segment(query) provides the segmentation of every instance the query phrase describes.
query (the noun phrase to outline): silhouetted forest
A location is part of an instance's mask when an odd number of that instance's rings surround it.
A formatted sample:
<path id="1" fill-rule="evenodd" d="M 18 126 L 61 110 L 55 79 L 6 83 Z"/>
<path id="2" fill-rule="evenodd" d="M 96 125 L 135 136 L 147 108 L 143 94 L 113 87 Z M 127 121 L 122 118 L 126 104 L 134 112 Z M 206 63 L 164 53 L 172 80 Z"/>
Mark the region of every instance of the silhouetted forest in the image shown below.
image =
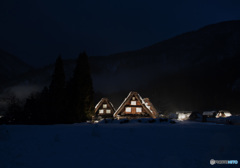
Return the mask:
<path id="1" fill-rule="evenodd" d="M 108 97 L 116 108 L 120 105 L 126 96 L 131 91 L 136 91 L 141 95 L 150 99 L 159 112 L 167 113 L 182 110 L 194 111 L 197 110 L 205 111 L 214 110 L 228 110 L 235 115 L 240 113 L 240 48 L 240 21 L 230 21 L 211 25 L 202 28 L 196 31 L 186 33 L 138 50 L 120 53 L 108 56 L 95 56 L 89 57 L 89 63 L 93 80 L 95 93 L 94 98 L 96 103 L 103 97 Z M 1 64 L 1 73 L 3 79 L 11 78 L 7 82 L 3 82 L 0 89 L 20 85 L 26 81 L 28 82 L 27 87 L 34 85 L 41 86 L 50 85 L 40 93 L 32 95 L 27 101 L 26 105 L 22 108 L 20 101 L 13 97 L 8 111 L 19 111 L 20 108 L 25 114 L 20 116 L 26 116 L 31 117 L 30 121 L 38 120 L 52 123 L 57 122 L 72 122 L 83 121 L 90 117 L 77 112 L 84 109 L 82 105 L 78 104 L 78 100 L 92 99 L 92 96 L 82 98 L 80 93 L 87 92 L 82 95 L 87 95 L 91 92 L 81 88 L 86 88 L 82 82 L 83 78 L 86 82 L 91 80 L 83 75 L 76 75 L 86 66 L 83 60 L 81 67 L 79 60 L 71 60 L 57 61 L 55 66 L 51 65 L 35 70 L 21 63 L 17 58 L 13 57 L 9 59 L 11 55 L 0 52 L 0 59 L 6 62 Z M 8 67 L 4 67 L 5 64 L 15 65 L 12 71 Z M 17 69 L 21 69 L 22 72 L 20 76 Z M 49 71 L 55 74 L 51 77 Z M 91 109 L 85 109 L 85 111 L 91 111 Z M 73 118 L 64 117 L 69 115 Z M 30 69 L 30 72 L 24 73 Z M 85 104 L 91 104 L 90 101 Z M 26 113 L 35 113 L 29 115 Z"/>
<path id="2" fill-rule="evenodd" d="M 32 94 L 26 101 L 23 107 L 21 106 L 19 102 L 16 98 L 12 98 L 7 112 L 2 121 L 6 124 L 64 124 L 84 122 L 89 119 L 90 119 L 94 112 L 94 93 L 93 89 L 89 63 L 87 54 L 85 52 L 80 54 L 77 60 L 76 65 L 72 78 L 68 81 L 65 80 L 65 75 L 63 63 L 61 56 L 58 57 L 55 64 L 55 67 L 50 86 L 45 88 L 39 93 Z"/>

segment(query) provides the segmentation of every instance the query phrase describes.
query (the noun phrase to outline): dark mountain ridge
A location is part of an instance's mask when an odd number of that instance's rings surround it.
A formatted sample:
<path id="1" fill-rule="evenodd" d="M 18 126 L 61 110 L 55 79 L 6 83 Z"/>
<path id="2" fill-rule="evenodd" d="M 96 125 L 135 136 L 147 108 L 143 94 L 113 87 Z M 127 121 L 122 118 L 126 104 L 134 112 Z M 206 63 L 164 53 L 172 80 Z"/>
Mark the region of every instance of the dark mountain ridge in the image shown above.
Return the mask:
<path id="1" fill-rule="evenodd" d="M 8 82 L 15 79 L 16 78 L 20 75 L 25 73 L 33 69 L 33 68 L 22 61 L 15 56 L 12 55 L 2 50 L 0 50 L 0 78 L 1 88 Z"/>
<path id="2" fill-rule="evenodd" d="M 113 55 L 117 59 L 127 59 L 138 58 L 142 62 L 149 64 L 156 63 L 156 64 L 181 67 L 186 65 L 199 64 L 202 62 L 210 61 L 212 62 L 220 60 L 226 57 L 230 57 L 235 55 L 239 50 L 240 38 L 240 21 L 229 21 L 207 26 L 196 31 L 185 33 L 181 35 L 175 37 L 136 51 L 127 52 Z M 148 57 L 147 60 L 140 59 L 143 57 Z"/>
<path id="3" fill-rule="evenodd" d="M 97 101 L 102 96 L 107 96 L 112 100 L 116 107 L 119 105 L 129 91 L 134 90 L 138 91 L 145 97 L 149 97 L 159 110 L 165 111 L 184 110 L 192 110 L 197 109 L 204 110 L 224 108 L 236 111 L 240 109 L 237 104 L 239 98 L 240 84 L 240 70 L 239 66 L 240 60 L 240 21 L 229 21 L 207 26 L 196 31 L 189 32 L 136 51 L 125 52 L 108 56 L 89 57 L 95 91 L 97 94 Z M 38 84 L 45 85 L 50 82 L 53 67 L 52 65 L 29 73 L 15 84 L 27 82 L 29 84 Z M 75 60 L 67 60 L 65 63 L 65 71 L 69 79 L 75 64 Z"/>

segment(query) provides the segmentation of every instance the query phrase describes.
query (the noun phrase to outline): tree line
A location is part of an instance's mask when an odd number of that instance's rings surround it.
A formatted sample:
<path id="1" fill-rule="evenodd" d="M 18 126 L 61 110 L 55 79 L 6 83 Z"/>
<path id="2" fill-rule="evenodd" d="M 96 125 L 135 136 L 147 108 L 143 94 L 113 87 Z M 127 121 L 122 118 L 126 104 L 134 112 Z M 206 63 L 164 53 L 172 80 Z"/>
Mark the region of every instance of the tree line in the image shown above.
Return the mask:
<path id="1" fill-rule="evenodd" d="M 68 124 L 75 123 L 84 122 L 90 119 L 94 114 L 94 93 L 93 89 L 89 63 L 87 54 L 84 52 L 79 55 L 76 62 L 76 66 L 74 70 L 72 78 L 68 81 L 66 81 L 63 62 L 61 56 L 58 57 L 55 63 L 55 68 L 52 76 L 52 80 L 49 86 L 44 88 L 41 92 L 33 94 L 27 99 L 23 107 L 21 107 L 16 99 L 12 99 L 9 107 L 7 112 L 5 116 L 2 120 L 3 123 L 8 124 Z"/>

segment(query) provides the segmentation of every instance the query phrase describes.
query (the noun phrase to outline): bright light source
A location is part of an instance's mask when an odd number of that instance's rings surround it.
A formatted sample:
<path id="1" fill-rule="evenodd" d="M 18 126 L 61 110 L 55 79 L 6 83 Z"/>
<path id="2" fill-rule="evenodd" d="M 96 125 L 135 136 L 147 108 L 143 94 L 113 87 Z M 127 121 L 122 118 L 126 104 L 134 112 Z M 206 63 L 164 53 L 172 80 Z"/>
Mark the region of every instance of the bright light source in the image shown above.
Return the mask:
<path id="1" fill-rule="evenodd" d="M 185 113 L 187 114 L 183 113 L 178 113 L 178 120 L 184 120 L 188 119 L 191 113 Z"/>
<path id="2" fill-rule="evenodd" d="M 126 107 L 126 112 L 131 112 L 131 107 Z"/>

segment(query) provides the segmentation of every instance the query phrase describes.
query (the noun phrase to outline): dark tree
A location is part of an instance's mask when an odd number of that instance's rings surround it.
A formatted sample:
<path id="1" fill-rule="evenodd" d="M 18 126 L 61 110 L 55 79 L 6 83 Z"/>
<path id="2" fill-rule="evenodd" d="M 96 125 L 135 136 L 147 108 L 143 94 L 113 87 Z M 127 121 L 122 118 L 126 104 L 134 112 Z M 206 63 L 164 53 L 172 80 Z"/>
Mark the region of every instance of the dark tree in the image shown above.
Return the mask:
<path id="1" fill-rule="evenodd" d="M 24 114 L 26 114 L 27 122 L 27 124 L 51 124 L 64 123 L 64 119 L 65 99 L 64 100 L 65 94 L 65 76 L 63 64 L 61 57 L 59 56 L 56 61 L 55 66 L 54 72 L 52 76 L 52 80 L 50 86 L 43 89 L 41 93 L 33 95 L 30 96 L 26 101 L 24 108 Z"/>
<path id="2" fill-rule="evenodd" d="M 75 69 L 74 72 L 73 77 L 70 82 L 68 87 L 69 99 L 69 111 L 75 116 L 74 120 L 73 118 L 69 119 L 74 121 L 72 122 L 84 122 L 92 117 L 94 108 L 93 101 L 93 93 L 94 95 L 93 89 L 91 76 L 90 71 L 90 67 L 88 61 L 88 57 L 85 52 L 80 54 L 77 60 L 77 64 Z"/>
<path id="3" fill-rule="evenodd" d="M 4 123 L 9 124 L 20 124 L 24 123 L 25 117 L 23 114 L 23 112 L 21 104 L 19 100 L 15 97 L 11 97 L 9 106 L 8 107 L 7 111 L 4 117 Z"/>
<path id="4" fill-rule="evenodd" d="M 54 72 L 52 76 L 52 80 L 50 86 L 50 92 L 56 93 L 57 92 L 62 91 L 65 87 L 65 75 L 63 62 L 61 56 L 59 56 L 56 61 L 55 63 L 55 67 Z"/>
<path id="5" fill-rule="evenodd" d="M 11 104 L 7 118 L 8 121 L 12 123 L 27 124 L 52 124 L 67 123 L 84 122 L 92 117 L 94 113 L 93 94 L 94 94 L 92 84 L 92 82 L 88 60 L 86 53 L 81 53 L 78 58 L 76 67 L 72 79 L 68 83 L 66 88 L 64 68 L 62 60 L 60 56 L 57 59 L 55 65 L 55 69 L 53 74 L 51 83 L 49 87 L 45 87 L 42 92 L 37 94 L 33 95 L 27 99 L 23 109 L 23 111 L 14 100 L 12 104 Z"/>
<path id="6" fill-rule="evenodd" d="M 46 109 L 45 106 L 46 105 L 40 104 L 40 96 L 47 91 L 48 91 L 48 88 L 46 86 L 43 91 L 41 93 L 31 94 L 29 98 L 28 97 L 24 106 L 24 113 L 26 117 L 26 123 L 24 124 L 45 124 L 44 116 L 43 111 Z"/>
<path id="7" fill-rule="evenodd" d="M 53 74 L 52 76 L 52 80 L 49 89 L 49 96 L 48 94 L 49 100 L 49 104 L 50 102 L 48 109 L 49 112 L 48 117 L 49 122 L 53 124 L 57 123 L 61 123 L 64 122 L 64 118 L 65 100 L 65 75 L 63 62 L 61 56 L 59 56 L 56 61 L 55 65 L 55 69 Z"/>

